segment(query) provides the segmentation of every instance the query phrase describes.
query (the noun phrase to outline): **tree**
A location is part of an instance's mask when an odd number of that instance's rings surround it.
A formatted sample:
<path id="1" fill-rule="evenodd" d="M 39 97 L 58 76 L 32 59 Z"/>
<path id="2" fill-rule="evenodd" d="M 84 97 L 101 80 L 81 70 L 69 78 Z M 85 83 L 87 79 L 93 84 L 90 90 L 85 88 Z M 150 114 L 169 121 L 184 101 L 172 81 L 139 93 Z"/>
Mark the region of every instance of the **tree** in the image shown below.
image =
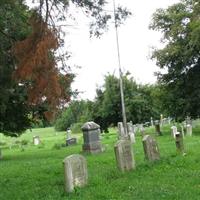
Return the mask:
<path id="1" fill-rule="evenodd" d="M 156 117 L 160 114 L 153 106 L 156 98 L 154 99 L 152 94 L 155 86 L 145 85 L 138 85 L 131 76 L 129 78 L 130 73 L 126 73 L 123 77 L 124 89 L 124 93 L 126 109 L 127 120 L 135 123 L 139 123 L 149 121 L 151 117 Z M 109 126 L 112 125 L 116 126 L 118 122 L 122 121 L 121 107 L 121 103 L 119 83 L 119 79 L 113 75 L 105 75 L 105 82 L 102 89 L 97 89 L 97 96 L 94 103 L 93 120 L 99 124 L 103 130 L 107 131 Z"/>
<path id="2" fill-rule="evenodd" d="M 72 127 L 73 124 L 78 123 L 82 123 L 82 124 L 88 121 L 91 121 L 92 119 L 91 114 L 92 116 L 92 102 L 88 101 L 81 100 L 81 101 L 74 100 L 69 103 L 68 107 L 63 110 L 60 111 L 60 114 L 55 121 L 55 129 L 58 131 L 65 131 L 67 128 Z"/>
<path id="3" fill-rule="evenodd" d="M 165 45 L 164 48 L 154 51 L 152 58 L 157 60 L 157 65 L 162 69 L 166 69 L 167 72 L 162 74 L 158 72 L 158 78 L 160 82 L 165 88 L 168 94 L 168 104 L 169 112 L 174 116 L 181 119 L 187 115 L 191 115 L 193 117 L 197 117 L 200 113 L 200 104 L 199 100 L 200 94 L 200 87 L 199 89 L 200 81 L 199 77 L 200 61 L 200 14 L 200 4 L 199 0 L 183 0 L 178 3 L 171 6 L 166 9 L 159 9 L 154 13 L 152 23 L 150 26 L 151 29 L 156 30 L 162 31 L 163 35 L 162 41 L 163 41 Z"/>
<path id="4" fill-rule="evenodd" d="M 0 20 L 0 67 L 1 73 L 0 80 L 1 84 L 0 88 L 1 92 L 0 98 L 1 102 L 0 106 L 1 110 L 0 115 L 0 131 L 11 136 L 17 136 L 30 126 L 32 120 L 38 115 L 50 119 L 55 114 L 57 109 L 69 102 L 72 93 L 70 85 L 73 80 L 74 76 L 69 67 L 65 64 L 69 56 L 68 51 L 63 54 L 56 55 L 58 49 L 63 46 L 62 31 L 62 25 L 57 25 L 71 15 L 67 11 L 71 3 L 82 9 L 87 16 L 91 18 L 90 33 L 98 37 L 102 34 L 104 30 L 108 28 L 108 23 L 111 19 L 111 15 L 105 12 L 104 7 L 107 2 L 103 0 L 88 1 L 80 0 L 82 1 L 73 0 L 69 1 L 63 0 L 39 0 L 39 6 L 32 11 L 25 5 L 25 1 L 21 0 L 2 0 L 0 3 L 0 9 L 1 13 Z M 127 10 L 119 7 L 116 16 L 118 25 L 130 14 Z M 58 62 L 62 63 L 60 68 Z"/>
<path id="5" fill-rule="evenodd" d="M 0 21 L 0 132 L 4 132 L 4 134 L 13 136 L 17 136 L 28 127 L 30 127 L 31 121 L 29 117 L 30 109 L 27 103 L 27 95 L 26 88 L 22 85 L 17 84 L 12 78 L 12 74 L 15 69 L 14 59 L 11 50 L 13 43 L 18 40 L 24 39 L 28 35 L 30 31 L 30 27 L 26 23 L 27 18 L 29 17 L 29 13 L 26 6 L 16 2 L 17 1 L 0 1 L 0 14 L 1 12 Z"/>

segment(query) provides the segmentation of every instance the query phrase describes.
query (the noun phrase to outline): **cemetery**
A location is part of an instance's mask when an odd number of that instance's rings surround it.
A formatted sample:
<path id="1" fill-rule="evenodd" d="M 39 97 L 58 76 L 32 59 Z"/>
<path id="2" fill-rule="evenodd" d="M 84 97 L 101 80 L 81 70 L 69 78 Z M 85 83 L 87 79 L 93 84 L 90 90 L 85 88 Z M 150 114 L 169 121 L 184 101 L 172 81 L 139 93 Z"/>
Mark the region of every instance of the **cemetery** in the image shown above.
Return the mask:
<path id="1" fill-rule="evenodd" d="M 170 0 L 146 1 L 110 0 L 0 0 L 0 200 L 200 200 L 200 194 L 200 8 L 200 0 Z"/>
<path id="2" fill-rule="evenodd" d="M 143 138 L 138 128 L 135 134 L 135 144 L 128 139 L 118 139 L 119 135 L 119 128 L 111 128 L 109 133 L 99 134 L 99 137 L 94 136 L 86 139 L 87 142 L 95 140 L 96 147 L 101 146 L 105 151 L 89 152 L 84 150 L 84 138 L 83 136 L 90 125 L 92 129 L 98 125 L 91 123 L 83 125 L 84 132 L 73 134 L 72 132 L 72 137 L 77 139 L 77 143 L 69 146 L 65 145 L 66 136 L 66 132 L 57 132 L 52 128 L 34 129 L 24 134 L 18 138 L 9 138 L 1 135 L 0 185 L 1 190 L 0 195 L 0 199 L 105 199 L 198 199 L 200 192 L 200 183 L 199 179 L 200 175 L 200 160 L 199 156 L 200 148 L 200 119 L 194 122 L 196 128 L 192 128 L 192 135 L 186 134 L 180 143 L 180 138 L 174 138 L 171 134 L 171 128 L 172 124 L 164 124 L 161 128 L 162 136 L 158 136 L 156 127 L 150 126 L 145 128 Z M 40 138 L 40 142 L 37 146 L 32 142 L 35 135 Z M 180 124 L 176 123 L 177 129 L 181 128 Z"/>

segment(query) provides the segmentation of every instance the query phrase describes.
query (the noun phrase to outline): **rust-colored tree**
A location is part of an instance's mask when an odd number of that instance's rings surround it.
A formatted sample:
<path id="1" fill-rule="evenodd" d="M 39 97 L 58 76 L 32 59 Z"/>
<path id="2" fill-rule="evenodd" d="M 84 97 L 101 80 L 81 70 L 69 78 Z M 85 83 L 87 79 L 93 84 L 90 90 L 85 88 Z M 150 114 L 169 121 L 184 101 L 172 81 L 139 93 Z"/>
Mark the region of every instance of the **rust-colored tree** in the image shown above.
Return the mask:
<path id="1" fill-rule="evenodd" d="M 26 84 L 28 91 L 28 103 L 33 106 L 40 105 L 45 102 L 49 105 L 49 110 L 45 113 L 48 118 L 53 111 L 62 103 L 68 102 L 70 98 L 69 88 L 73 77 L 69 74 L 64 75 L 60 73 L 56 63 L 55 52 L 59 46 L 59 35 L 56 28 L 51 27 L 47 25 L 43 18 L 36 13 L 34 13 L 30 19 L 30 24 L 32 28 L 32 32 L 25 40 L 16 42 L 13 48 L 13 52 L 16 58 L 17 62 L 17 66 L 16 70 L 13 75 L 16 80 L 21 84 Z"/>

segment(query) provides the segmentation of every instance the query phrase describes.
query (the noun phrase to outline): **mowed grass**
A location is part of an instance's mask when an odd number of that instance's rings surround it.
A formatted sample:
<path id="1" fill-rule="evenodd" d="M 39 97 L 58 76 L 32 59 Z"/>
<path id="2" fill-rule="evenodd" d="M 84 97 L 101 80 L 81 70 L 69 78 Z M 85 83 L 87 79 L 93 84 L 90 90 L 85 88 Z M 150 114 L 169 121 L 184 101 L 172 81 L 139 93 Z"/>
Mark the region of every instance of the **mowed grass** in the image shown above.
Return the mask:
<path id="1" fill-rule="evenodd" d="M 183 156 L 176 153 L 175 141 L 170 137 L 170 126 L 165 126 L 162 130 L 163 136 L 155 136 L 159 146 L 161 156 L 161 160 L 154 163 L 150 163 L 144 159 L 144 155 L 141 136 L 138 134 L 136 138 L 136 144 L 133 145 L 136 165 L 136 169 L 126 173 L 122 173 L 117 169 L 113 147 L 117 140 L 117 136 L 116 129 L 111 129 L 110 133 L 102 135 L 101 138 L 105 150 L 103 153 L 95 155 L 84 154 L 81 152 L 83 143 L 82 134 L 73 135 L 78 138 L 78 145 L 67 147 L 61 147 L 61 143 L 65 143 L 65 132 L 60 132 L 56 133 L 53 128 L 37 129 L 33 129 L 32 132 L 28 131 L 19 138 L 15 139 L 8 138 L 1 135 L 0 140 L 6 143 L 2 146 L 2 151 L 4 158 L 0 162 L 0 199 L 3 200 L 35 200 L 39 199 L 56 200 L 63 199 L 76 200 L 114 200 L 151 199 L 156 200 L 165 199 L 170 200 L 181 199 L 190 200 L 200 199 L 200 125 L 193 129 L 193 136 L 184 138 L 185 149 L 187 154 Z M 88 165 L 89 181 L 87 186 L 83 188 L 76 188 L 74 192 L 68 195 L 64 191 L 63 160 L 66 156 L 78 153 L 83 154 L 87 160 Z M 39 135 L 42 141 L 41 145 L 35 147 L 32 143 L 32 136 Z M 15 145 L 10 149 L 11 143 L 19 143 L 15 141 L 27 140 L 29 143 L 23 147 L 19 144 Z M 154 128 L 149 128 L 146 132 L 154 135 Z"/>

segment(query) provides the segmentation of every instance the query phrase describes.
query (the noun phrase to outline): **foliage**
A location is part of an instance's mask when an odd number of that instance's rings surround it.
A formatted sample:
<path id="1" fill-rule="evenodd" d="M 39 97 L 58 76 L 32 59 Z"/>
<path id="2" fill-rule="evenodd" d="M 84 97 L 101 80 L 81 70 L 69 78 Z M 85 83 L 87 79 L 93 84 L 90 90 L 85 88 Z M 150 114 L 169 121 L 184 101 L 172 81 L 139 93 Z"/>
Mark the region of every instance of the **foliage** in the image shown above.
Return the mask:
<path id="1" fill-rule="evenodd" d="M 71 129 L 71 130 L 73 134 L 80 133 L 82 132 L 81 127 L 82 127 L 84 123 L 82 122 L 83 123 L 78 122 L 80 123 L 76 123 L 72 124 Z M 85 122 L 88 121 L 87 119 Z"/>
<path id="2" fill-rule="evenodd" d="M 154 13 L 152 23 L 150 26 L 153 30 L 158 30 L 162 32 L 163 36 L 162 40 L 165 44 L 164 48 L 154 51 L 152 58 L 156 58 L 158 67 L 166 69 L 166 73 L 158 74 L 158 77 L 161 83 L 163 84 L 168 95 L 167 101 L 168 105 L 165 105 L 169 107 L 169 112 L 176 117 L 180 118 L 180 119 L 187 115 L 194 117 L 198 116 L 200 112 L 200 105 L 199 101 L 200 93 L 199 81 L 200 57 L 199 50 L 200 52 L 200 23 L 199 19 L 200 15 L 200 2 L 197 0 L 183 0 L 178 3 L 171 6 L 166 9 L 159 9 Z"/>
<path id="3" fill-rule="evenodd" d="M 156 107 L 157 105 L 155 104 L 156 98 L 153 93 L 155 86 L 145 85 L 140 85 L 136 83 L 132 77 L 129 77 L 130 73 L 126 73 L 123 77 L 124 91 L 125 105 L 126 109 L 127 121 L 131 121 L 134 123 L 141 123 L 146 121 L 150 121 L 150 117 L 158 117 L 160 112 L 159 107 L 157 110 Z M 97 96 L 94 103 L 93 120 L 101 125 L 102 129 L 105 130 L 111 125 L 116 126 L 118 122 L 122 121 L 121 106 L 121 99 L 120 94 L 119 79 L 113 75 L 109 75 L 105 76 L 105 82 L 103 88 L 97 90 Z"/>
<path id="4" fill-rule="evenodd" d="M 72 126 L 73 126 L 74 123 L 81 122 L 83 123 L 92 119 L 91 116 L 92 111 L 89 109 L 91 109 L 90 106 L 91 102 L 89 101 L 83 101 L 85 100 L 77 101 L 76 100 L 70 102 L 67 108 L 62 111 L 61 112 L 60 116 L 58 116 L 55 122 L 55 129 L 58 131 L 65 131 Z"/>
<path id="5" fill-rule="evenodd" d="M 63 38 L 62 23 L 66 18 L 70 18 L 71 14 L 68 11 L 69 6 L 73 4 L 84 12 L 91 20 L 90 33 L 98 37 L 102 34 L 104 30 L 108 28 L 108 22 L 113 17 L 105 11 L 104 8 L 107 2 L 103 0 L 87 1 L 79 1 L 73 0 L 69 1 L 61 0 L 56 1 L 52 0 L 41 0 L 36 2 L 39 6 L 31 10 L 25 5 L 25 1 L 21 0 L 11 1 L 2 0 L 0 3 L 0 73 L 0 131 L 11 136 L 18 136 L 40 118 L 44 125 L 48 120 L 53 118 L 58 108 L 62 107 L 69 101 L 72 94 L 71 87 L 71 83 L 75 75 L 71 72 L 70 66 L 66 64 L 69 57 L 69 52 L 65 52 L 61 54 L 58 53 L 58 49 L 63 47 Z M 119 26 L 131 13 L 126 9 L 119 7 L 115 17 Z"/>
<path id="6" fill-rule="evenodd" d="M 27 97 L 26 86 L 17 84 L 12 78 L 12 74 L 16 67 L 15 65 L 13 56 L 11 52 L 11 49 L 14 42 L 15 41 L 24 39 L 30 32 L 30 28 L 26 21 L 29 17 L 29 13 L 26 6 L 21 3 L 17 1 L 1 1 L 0 4 L 0 59 L 0 131 L 5 133 L 6 135 L 17 136 L 19 135 L 31 125 L 31 121 L 29 117 L 30 108 L 27 103 Z"/>

